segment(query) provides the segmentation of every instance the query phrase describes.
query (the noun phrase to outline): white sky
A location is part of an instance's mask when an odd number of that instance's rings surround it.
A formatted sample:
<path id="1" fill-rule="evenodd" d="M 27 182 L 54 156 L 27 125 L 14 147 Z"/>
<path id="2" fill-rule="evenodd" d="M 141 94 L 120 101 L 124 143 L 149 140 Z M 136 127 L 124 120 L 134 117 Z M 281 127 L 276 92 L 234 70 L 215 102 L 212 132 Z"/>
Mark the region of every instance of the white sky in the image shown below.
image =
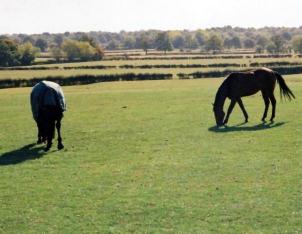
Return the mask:
<path id="1" fill-rule="evenodd" d="M 246 27 L 283 26 L 298 27 L 302 25 L 302 0 L 188 0 L 0 0 L 0 34 L 22 33 L 63 32 L 68 31 L 72 32 L 81 31 L 106 31 L 117 32 L 121 30 L 132 31 L 144 29 L 185 29 L 194 30 L 200 28 L 205 28 L 228 25 Z"/>

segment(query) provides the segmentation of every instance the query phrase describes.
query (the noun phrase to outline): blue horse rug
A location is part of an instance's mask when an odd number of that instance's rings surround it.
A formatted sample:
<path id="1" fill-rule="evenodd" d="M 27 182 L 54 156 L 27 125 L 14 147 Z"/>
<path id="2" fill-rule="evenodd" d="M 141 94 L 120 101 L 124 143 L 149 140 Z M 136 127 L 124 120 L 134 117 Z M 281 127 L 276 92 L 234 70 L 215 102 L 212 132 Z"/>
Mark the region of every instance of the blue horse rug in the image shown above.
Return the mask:
<path id="1" fill-rule="evenodd" d="M 64 94 L 61 87 L 57 83 L 49 81 L 41 81 L 33 87 L 30 97 L 31 106 L 33 117 L 37 123 L 38 120 L 40 109 L 46 106 L 56 106 L 60 108 L 62 112 L 66 111 L 66 106 Z"/>

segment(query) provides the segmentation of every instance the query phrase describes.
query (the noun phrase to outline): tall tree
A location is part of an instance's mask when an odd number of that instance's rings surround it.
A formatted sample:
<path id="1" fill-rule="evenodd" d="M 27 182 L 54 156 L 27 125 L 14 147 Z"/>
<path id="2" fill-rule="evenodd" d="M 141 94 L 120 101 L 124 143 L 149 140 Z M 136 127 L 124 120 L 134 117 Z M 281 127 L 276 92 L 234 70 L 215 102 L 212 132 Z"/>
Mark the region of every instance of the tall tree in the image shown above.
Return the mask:
<path id="1" fill-rule="evenodd" d="M 57 45 L 58 46 L 60 47 L 62 45 L 63 41 L 64 40 L 62 35 L 60 34 L 56 34 L 54 38 L 54 41 Z"/>
<path id="2" fill-rule="evenodd" d="M 240 38 L 238 36 L 234 36 L 233 38 L 232 36 L 231 43 L 231 47 L 236 48 L 241 48 L 242 47 Z"/>
<path id="3" fill-rule="evenodd" d="M 60 47 L 59 47 L 55 45 L 54 45 L 50 47 L 50 51 L 52 55 L 55 59 L 58 63 L 63 56 L 63 53 Z"/>
<path id="4" fill-rule="evenodd" d="M 91 46 L 96 48 L 98 45 L 97 41 L 93 38 L 87 35 L 88 34 L 83 34 L 79 39 L 79 41 L 88 42 Z"/>
<path id="5" fill-rule="evenodd" d="M 164 51 L 165 55 L 167 51 L 171 51 L 173 50 L 173 46 L 170 39 L 169 34 L 166 32 L 159 32 L 156 38 L 157 51 L 158 50 Z"/>
<path id="6" fill-rule="evenodd" d="M 205 33 L 201 30 L 199 30 L 195 33 L 195 37 L 199 45 L 200 46 L 204 46 L 206 41 L 206 37 L 207 38 Z"/>
<path id="7" fill-rule="evenodd" d="M 194 49 L 198 48 L 198 43 L 195 37 L 194 37 L 190 34 L 186 34 L 185 37 L 185 47 L 189 49 Z"/>
<path id="8" fill-rule="evenodd" d="M 126 49 L 134 49 L 135 47 L 135 41 L 133 37 L 126 37 L 124 40 L 123 44 L 123 48 Z"/>
<path id="9" fill-rule="evenodd" d="M 267 52 L 271 53 L 274 54 L 272 53 L 277 53 L 277 49 L 275 44 L 272 42 L 270 42 L 267 46 L 266 48 Z"/>
<path id="10" fill-rule="evenodd" d="M 183 36 L 181 35 L 177 35 L 173 40 L 172 42 L 173 46 L 174 47 L 178 49 L 183 49 L 185 46 L 185 40 Z"/>
<path id="11" fill-rule="evenodd" d="M 18 65 L 20 64 L 19 60 L 20 58 L 20 54 L 18 50 L 18 45 L 13 41 L 9 39 L 0 39 L 0 66 L 13 66 Z"/>
<path id="12" fill-rule="evenodd" d="M 295 52 L 298 53 L 302 53 L 302 36 L 298 36 L 294 37 L 294 38 L 292 42 L 292 46 Z"/>
<path id="13" fill-rule="evenodd" d="M 244 42 L 244 47 L 246 48 L 250 48 L 248 49 L 253 48 L 255 47 L 255 43 L 254 40 L 250 39 L 245 39 Z"/>
<path id="14" fill-rule="evenodd" d="M 276 53 L 278 53 L 282 52 L 282 51 L 284 47 L 284 40 L 281 35 L 275 35 L 271 37 L 271 39 L 274 44 L 276 49 Z"/>
<path id="15" fill-rule="evenodd" d="M 39 48 L 33 46 L 30 42 L 27 42 L 23 44 L 19 47 L 20 57 L 20 61 L 22 65 L 28 65 L 32 64 L 33 61 L 34 63 L 35 58 L 39 51 Z"/>
<path id="16" fill-rule="evenodd" d="M 37 39 L 37 41 L 35 42 L 35 46 L 39 48 L 40 48 L 41 51 L 44 52 L 46 51 L 48 45 L 46 40 L 45 40 L 41 38 Z"/>
<path id="17" fill-rule="evenodd" d="M 85 61 L 92 60 L 98 60 L 102 58 L 103 54 L 99 47 L 94 48 L 96 47 L 91 46 L 89 42 L 85 41 L 80 41 L 68 39 L 65 39 L 62 44 L 62 50 L 66 55 L 66 56 L 70 61 L 79 60 Z"/>
<path id="18" fill-rule="evenodd" d="M 206 42 L 206 47 L 205 47 L 207 51 L 218 51 L 222 49 L 222 41 L 221 37 L 216 34 L 212 34 Z"/>
<path id="19" fill-rule="evenodd" d="M 144 33 L 145 34 L 143 34 L 136 38 L 136 42 L 135 43 L 137 48 L 142 49 L 145 53 L 147 56 L 148 52 L 148 51 L 151 47 L 151 41 L 149 37 Z"/>
<path id="20" fill-rule="evenodd" d="M 120 48 L 119 44 L 114 38 L 113 41 L 112 39 L 106 47 L 106 49 L 111 50 L 116 50 Z"/>
<path id="21" fill-rule="evenodd" d="M 223 47 L 229 49 L 232 47 L 231 40 L 230 38 L 225 38 L 223 43 Z"/>
<path id="22" fill-rule="evenodd" d="M 259 35 L 256 40 L 256 45 L 262 50 L 264 50 L 268 44 L 269 43 L 269 39 L 268 41 L 267 37 L 260 35 Z"/>

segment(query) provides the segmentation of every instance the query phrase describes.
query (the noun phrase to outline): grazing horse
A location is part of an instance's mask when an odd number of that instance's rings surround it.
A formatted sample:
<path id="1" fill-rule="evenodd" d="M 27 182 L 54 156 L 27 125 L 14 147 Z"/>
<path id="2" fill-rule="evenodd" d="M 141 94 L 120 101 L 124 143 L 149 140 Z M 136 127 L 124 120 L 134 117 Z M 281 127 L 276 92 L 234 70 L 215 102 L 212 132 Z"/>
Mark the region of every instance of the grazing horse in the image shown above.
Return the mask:
<path id="1" fill-rule="evenodd" d="M 215 116 L 217 127 L 227 124 L 230 115 L 236 103 L 238 103 L 242 111 L 245 118 L 245 122 L 248 122 L 248 115 L 244 107 L 241 97 L 253 95 L 259 91 L 261 91 L 263 99 L 265 104 L 265 109 L 262 119 L 263 123 L 266 119 L 270 101 L 272 105 L 272 115 L 270 120 L 273 121 L 275 116 L 276 100 L 274 96 L 274 90 L 276 82 L 276 79 L 280 87 L 280 92 L 281 98 L 284 97 L 290 100 L 295 97 L 291 90 L 287 86 L 282 76 L 278 73 L 274 71 L 267 68 L 261 68 L 248 72 L 235 72 L 230 74 L 223 82 L 219 88 L 216 94 L 215 101 L 213 105 L 213 109 Z M 228 109 L 226 117 L 223 111 L 224 102 L 228 97 L 231 101 Z"/>
<path id="2" fill-rule="evenodd" d="M 60 86 L 56 83 L 48 81 L 42 81 L 35 85 L 32 90 L 30 97 L 31 106 L 33 117 L 37 124 L 38 130 L 38 139 L 37 144 L 48 142 L 46 146 L 45 151 L 49 150 L 52 144 L 52 140 L 55 134 L 55 125 L 58 133 L 58 143 L 57 147 L 59 150 L 64 148 L 60 131 L 61 125 L 61 120 L 63 117 L 63 113 L 66 109 L 65 98 L 62 90 Z"/>

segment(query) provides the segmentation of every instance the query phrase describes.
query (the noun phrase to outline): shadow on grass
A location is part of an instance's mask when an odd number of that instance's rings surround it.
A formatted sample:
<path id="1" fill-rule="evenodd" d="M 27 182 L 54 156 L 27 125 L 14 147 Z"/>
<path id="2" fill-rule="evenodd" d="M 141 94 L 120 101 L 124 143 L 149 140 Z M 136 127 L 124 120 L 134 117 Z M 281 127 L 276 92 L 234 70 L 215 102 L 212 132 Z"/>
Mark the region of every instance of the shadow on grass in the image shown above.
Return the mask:
<path id="1" fill-rule="evenodd" d="M 262 123 L 257 125 L 251 126 L 244 126 L 245 123 L 240 124 L 233 126 L 224 126 L 219 128 L 215 126 L 209 128 L 208 130 L 213 132 L 220 133 L 227 132 L 246 131 L 255 131 L 271 129 L 277 127 L 279 127 L 285 124 L 285 122 L 279 122 L 277 123 L 271 122 L 267 123 Z"/>
<path id="2" fill-rule="evenodd" d="M 26 145 L 21 148 L 5 153 L 0 156 L 0 166 L 4 166 L 18 164 L 28 160 L 31 160 L 40 158 L 45 154 L 43 150 L 44 147 L 43 146 L 37 147 L 33 147 L 37 144 L 30 144 Z"/>

